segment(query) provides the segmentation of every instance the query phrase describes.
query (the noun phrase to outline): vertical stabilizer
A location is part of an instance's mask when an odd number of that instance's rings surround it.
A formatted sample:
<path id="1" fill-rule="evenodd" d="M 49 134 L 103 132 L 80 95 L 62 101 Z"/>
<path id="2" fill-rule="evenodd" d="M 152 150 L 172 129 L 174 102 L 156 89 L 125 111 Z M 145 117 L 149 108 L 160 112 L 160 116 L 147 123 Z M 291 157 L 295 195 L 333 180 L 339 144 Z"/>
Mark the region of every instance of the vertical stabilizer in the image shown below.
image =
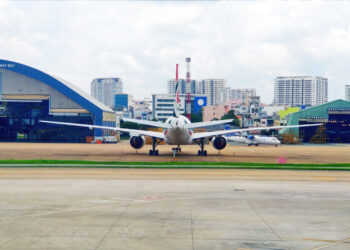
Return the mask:
<path id="1" fill-rule="evenodd" d="M 176 64 L 176 78 L 175 83 L 176 81 L 175 90 L 175 97 L 174 112 L 174 116 L 179 117 L 180 113 L 179 115 L 180 102 L 179 91 L 180 91 L 178 79 L 178 64 Z"/>

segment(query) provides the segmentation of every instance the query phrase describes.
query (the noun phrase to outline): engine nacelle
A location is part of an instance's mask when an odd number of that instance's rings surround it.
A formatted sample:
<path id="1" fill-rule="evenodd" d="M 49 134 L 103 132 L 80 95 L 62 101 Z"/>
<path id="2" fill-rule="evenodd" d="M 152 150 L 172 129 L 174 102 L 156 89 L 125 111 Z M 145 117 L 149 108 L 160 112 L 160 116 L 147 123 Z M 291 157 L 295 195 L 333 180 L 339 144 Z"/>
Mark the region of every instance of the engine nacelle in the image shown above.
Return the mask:
<path id="1" fill-rule="evenodd" d="M 138 149 L 142 148 L 144 146 L 145 142 L 145 138 L 142 136 L 132 136 L 130 139 L 130 144 L 133 148 Z"/>
<path id="2" fill-rule="evenodd" d="M 215 149 L 220 150 L 224 149 L 226 147 L 227 143 L 227 141 L 225 137 L 221 137 L 222 136 L 218 137 L 214 137 L 212 140 L 212 144 Z"/>

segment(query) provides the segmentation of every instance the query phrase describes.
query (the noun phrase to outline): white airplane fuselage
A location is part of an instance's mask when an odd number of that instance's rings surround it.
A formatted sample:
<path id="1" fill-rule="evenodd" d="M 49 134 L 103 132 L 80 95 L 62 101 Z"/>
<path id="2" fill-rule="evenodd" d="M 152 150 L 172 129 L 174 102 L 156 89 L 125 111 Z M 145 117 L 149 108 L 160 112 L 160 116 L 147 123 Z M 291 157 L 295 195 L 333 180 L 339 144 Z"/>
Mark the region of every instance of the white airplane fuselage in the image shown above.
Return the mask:
<path id="1" fill-rule="evenodd" d="M 245 136 L 234 136 L 226 137 L 227 140 L 233 142 L 250 145 L 261 145 L 259 144 L 268 145 L 272 145 L 277 146 L 281 144 L 281 142 L 275 137 L 271 137 L 259 136 L 255 135 L 251 140 L 248 136 L 248 138 Z"/>
<path id="2" fill-rule="evenodd" d="M 166 143 L 170 145 L 183 145 L 192 144 L 192 135 L 193 133 L 191 129 L 189 129 L 185 128 L 185 125 L 191 123 L 189 119 L 184 116 L 180 116 L 178 117 L 169 117 L 165 122 L 166 124 L 170 124 L 171 126 L 170 128 L 164 129 L 163 133 L 164 133 Z"/>

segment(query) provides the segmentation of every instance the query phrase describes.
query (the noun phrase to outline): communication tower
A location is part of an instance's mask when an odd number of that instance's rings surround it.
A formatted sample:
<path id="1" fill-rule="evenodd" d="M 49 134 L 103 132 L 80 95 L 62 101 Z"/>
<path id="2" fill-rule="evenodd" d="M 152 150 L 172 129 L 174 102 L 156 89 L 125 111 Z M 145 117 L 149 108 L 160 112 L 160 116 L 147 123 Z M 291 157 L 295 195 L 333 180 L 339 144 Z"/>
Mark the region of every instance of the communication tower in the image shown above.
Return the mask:
<path id="1" fill-rule="evenodd" d="M 186 101 L 186 115 L 188 119 L 191 119 L 191 84 L 190 86 L 191 82 L 190 67 L 191 58 L 190 57 L 186 57 L 187 70 L 186 77 L 186 86 L 187 90 Z"/>

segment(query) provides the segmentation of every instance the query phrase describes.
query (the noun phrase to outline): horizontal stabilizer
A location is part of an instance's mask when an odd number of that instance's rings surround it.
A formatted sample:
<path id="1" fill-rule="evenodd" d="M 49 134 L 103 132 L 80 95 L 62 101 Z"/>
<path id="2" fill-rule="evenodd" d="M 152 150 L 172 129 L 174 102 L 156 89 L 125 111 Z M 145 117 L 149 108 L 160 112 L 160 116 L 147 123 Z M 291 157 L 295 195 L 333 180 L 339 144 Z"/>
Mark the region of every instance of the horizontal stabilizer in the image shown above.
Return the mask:
<path id="1" fill-rule="evenodd" d="M 264 130 L 277 129 L 284 129 L 305 127 L 318 126 L 323 124 L 307 124 L 305 125 L 293 125 L 283 126 L 263 127 L 255 127 L 240 129 L 225 130 L 209 132 L 204 132 L 194 133 L 192 137 L 193 141 L 194 140 L 202 138 L 217 136 L 230 134 L 231 133 L 238 133 L 252 131 Z"/>
<path id="2" fill-rule="evenodd" d="M 200 122 L 188 124 L 185 125 L 185 128 L 190 129 L 204 127 L 218 125 L 223 124 L 230 123 L 234 120 L 232 119 L 228 119 L 224 120 L 210 121 L 204 122 Z"/>
<path id="3" fill-rule="evenodd" d="M 163 128 L 170 128 L 170 124 L 168 124 L 161 122 L 145 120 L 134 119 L 126 118 L 122 118 L 122 120 L 126 122 L 130 122 L 140 124 L 154 127 Z"/>
<path id="4" fill-rule="evenodd" d="M 128 133 L 132 136 L 147 136 L 156 138 L 163 139 L 165 138 L 163 133 L 161 132 L 150 131 L 140 130 L 131 129 L 115 127 L 104 126 L 96 125 L 73 123 L 60 122 L 50 121 L 41 120 L 38 122 L 45 123 L 59 125 L 72 126 L 79 127 L 83 127 L 91 129 L 100 129 L 118 131 Z"/>

